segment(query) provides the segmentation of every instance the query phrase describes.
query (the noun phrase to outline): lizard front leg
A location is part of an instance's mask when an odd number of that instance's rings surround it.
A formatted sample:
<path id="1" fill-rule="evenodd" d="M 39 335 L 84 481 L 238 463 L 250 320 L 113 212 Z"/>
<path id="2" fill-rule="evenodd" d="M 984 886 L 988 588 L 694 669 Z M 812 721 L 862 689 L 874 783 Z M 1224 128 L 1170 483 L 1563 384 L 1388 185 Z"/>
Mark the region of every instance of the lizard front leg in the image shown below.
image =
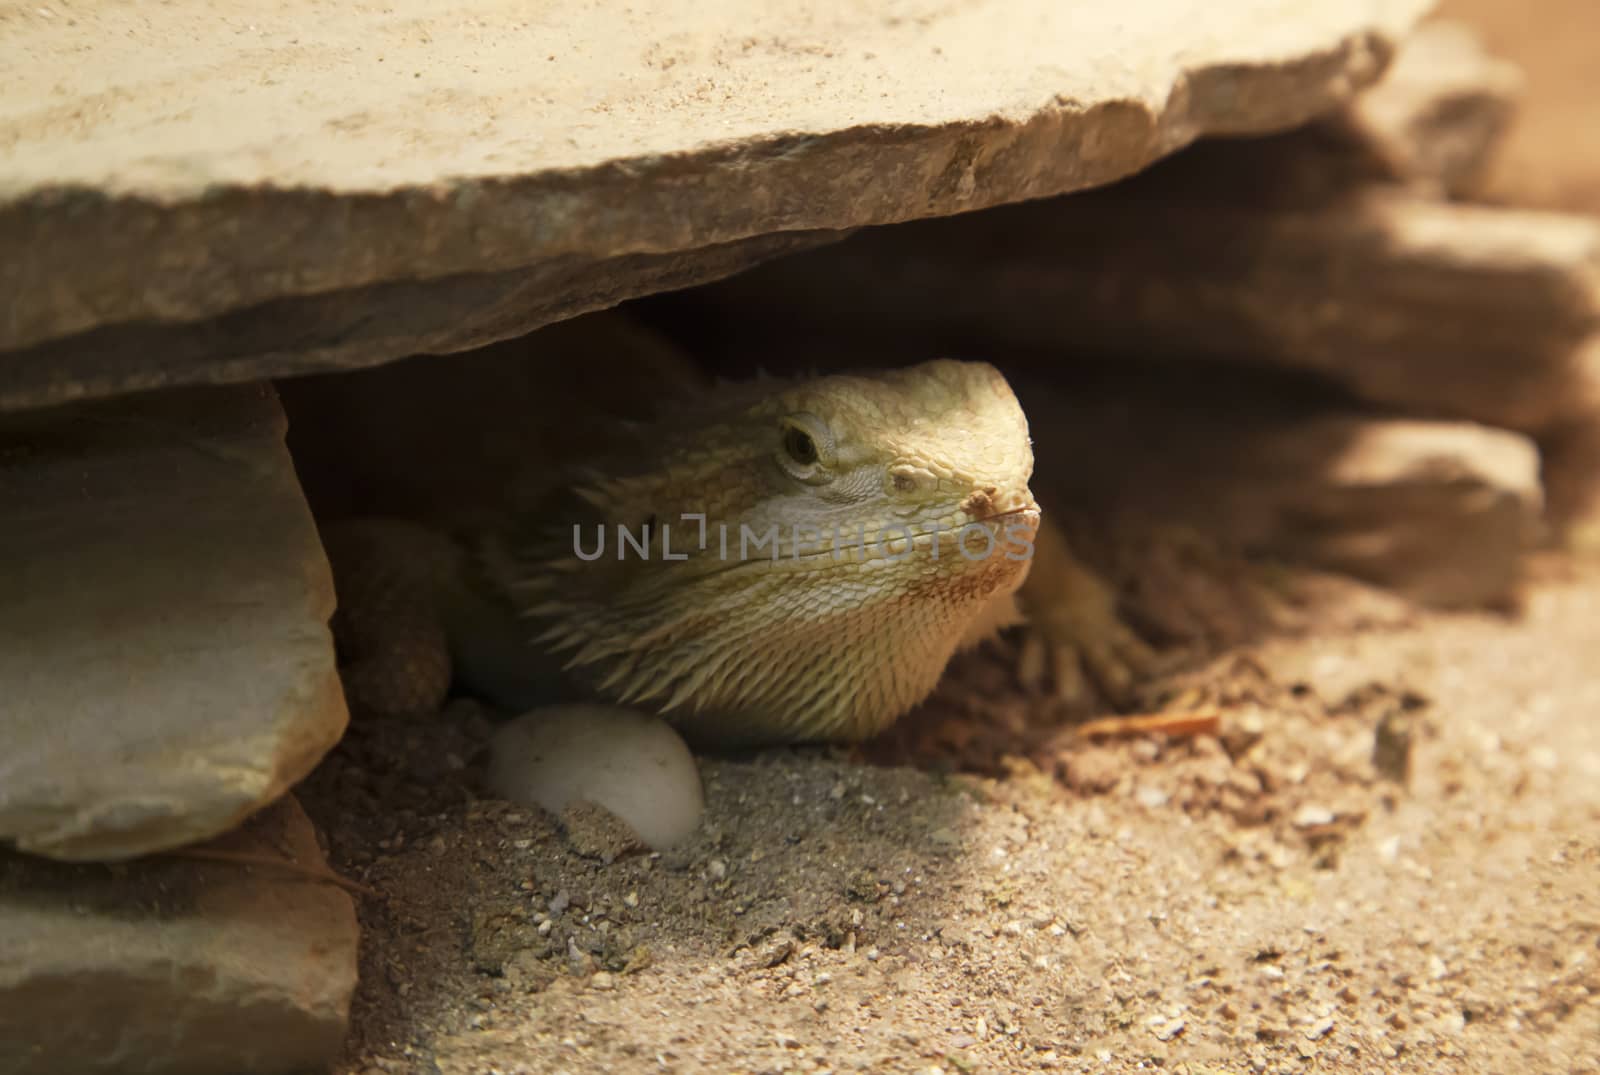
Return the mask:
<path id="1" fill-rule="evenodd" d="M 337 608 L 331 622 L 346 696 L 353 708 L 385 717 L 418 716 L 436 711 L 444 701 L 454 677 L 449 641 L 436 596 L 459 569 L 457 551 L 446 537 L 422 526 L 398 520 L 364 519 L 323 525 L 321 536 L 334 578 Z"/>
<path id="2" fill-rule="evenodd" d="M 499 707 L 514 712 L 569 699 L 570 693 L 557 661 L 529 643 L 530 628 L 485 586 L 470 551 L 453 537 L 419 523 L 396 519 L 358 519 L 325 525 L 322 536 L 332 567 L 339 606 L 332 623 L 347 695 L 354 706 L 377 715 L 401 717 L 434 713 L 443 703 L 455 683 Z"/>
<path id="3" fill-rule="evenodd" d="M 1046 515 L 1036 536 L 1029 573 L 1017 596 L 1026 624 L 1017 675 L 1025 688 L 1036 693 L 1050 693 L 1062 701 L 1080 701 L 1088 696 L 1090 683 L 1115 705 L 1127 704 L 1136 685 L 1163 665 L 1162 657 L 1119 618 L 1114 589 L 1076 556 L 1059 526 Z"/>

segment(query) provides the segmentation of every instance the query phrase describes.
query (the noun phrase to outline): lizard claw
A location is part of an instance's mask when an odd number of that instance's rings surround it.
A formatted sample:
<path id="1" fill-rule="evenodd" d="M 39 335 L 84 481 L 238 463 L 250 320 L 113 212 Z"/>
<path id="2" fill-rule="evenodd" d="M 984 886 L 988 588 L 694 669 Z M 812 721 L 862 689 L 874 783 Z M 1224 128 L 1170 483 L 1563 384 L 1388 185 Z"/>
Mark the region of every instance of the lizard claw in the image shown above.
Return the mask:
<path id="1" fill-rule="evenodd" d="M 1087 700 L 1092 686 L 1116 706 L 1128 705 L 1138 684 L 1158 672 L 1168 662 L 1119 618 L 1110 602 L 1083 602 L 1078 595 L 1058 595 L 1055 607 L 1031 619 L 1024 633 L 1017 672 L 1020 684 L 1032 694 L 1049 694 L 1060 702 L 1071 703 Z"/>
<path id="2" fill-rule="evenodd" d="M 1116 597 L 1110 586 L 1077 559 L 1054 529 L 1041 529 L 1035 548 L 1035 561 L 1020 596 L 1027 621 L 1017 668 L 1019 683 L 1032 694 L 1049 694 L 1060 702 L 1071 703 L 1088 700 L 1091 686 L 1115 706 L 1128 705 L 1138 684 L 1163 669 L 1169 662 L 1125 624 L 1118 615 Z"/>

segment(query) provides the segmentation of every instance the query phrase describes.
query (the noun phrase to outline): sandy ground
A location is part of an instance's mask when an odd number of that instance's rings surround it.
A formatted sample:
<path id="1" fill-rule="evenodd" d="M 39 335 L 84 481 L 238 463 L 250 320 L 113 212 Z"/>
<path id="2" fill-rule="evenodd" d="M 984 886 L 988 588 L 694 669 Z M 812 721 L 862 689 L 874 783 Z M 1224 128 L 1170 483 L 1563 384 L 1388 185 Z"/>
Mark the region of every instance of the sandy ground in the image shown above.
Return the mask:
<path id="1" fill-rule="evenodd" d="M 1066 730 L 1023 738 L 1000 776 L 965 773 L 913 751 L 922 768 L 864 761 L 906 755 L 905 741 L 960 746 L 958 713 L 1017 711 L 1037 731 L 1039 709 L 1008 685 L 1003 656 L 968 659 L 902 739 L 869 751 L 790 750 L 702 762 L 709 808 L 699 836 L 665 855 L 631 851 L 603 819 L 574 813 L 561 822 L 478 797 L 479 747 L 491 725 L 466 702 L 429 723 L 360 725 L 305 788 L 305 804 L 326 831 L 335 867 L 377 891 L 364 902 L 363 975 L 344 1072 L 783 1071 L 1600 1072 L 1600 639 L 1600 570 L 1543 563 L 1521 615 L 1407 616 L 1380 626 L 1271 640 L 1226 654 L 1165 687 L 1168 704 L 1217 708 L 1224 718 L 1218 736 L 1088 743 Z"/>

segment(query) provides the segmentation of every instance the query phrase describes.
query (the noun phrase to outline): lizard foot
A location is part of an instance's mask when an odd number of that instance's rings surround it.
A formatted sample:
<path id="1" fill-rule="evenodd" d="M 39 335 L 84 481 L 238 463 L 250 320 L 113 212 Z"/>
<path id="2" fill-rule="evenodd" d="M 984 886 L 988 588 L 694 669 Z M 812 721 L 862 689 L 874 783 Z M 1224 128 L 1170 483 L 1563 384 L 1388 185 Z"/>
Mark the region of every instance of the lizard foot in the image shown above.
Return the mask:
<path id="1" fill-rule="evenodd" d="M 345 694 L 352 707 L 385 717 L 415 716 L 436 711 L 444 702 L 453 678 L 453 666 L 447 634 L 436 604 L 438 581 L 452 569 L 454 551 L 448 539 L 414 524 L 388 520 L 362 520 L 330 524 L 321 534 L 333 573 L 338 607 L 331 621 Z"/>
<path id="2" fill-rule="evenodd" d="M 1042 527 L 1035 541 L 1034 561 L 1019 597 L 1026 621 L 1017 671 L 1019 682 L 1029 693 L 1050 695 L 1064 703 L 1081 702 L 1090 696 L 1091 686 L 1117 707 L 1129 705 L 1138 684 L 1173 664 L 1173 658 L 1159 653 L 1135 632 L 1118 616 L 1116 595 L 1110 586 L 1077 558 L 1056 527 Z"/>
<path id="3" fill-rule="evenodd" d="M 1091 576 L 1087 584 L 1061 596 L 1030 613 L 1023 635 L 1017 671 L 1020 684 L 1032 694 L 1049 694 L 1065 704 L 1089 698 L 1091 685 L 1116 706 L 1128 705 L 1137 686 L 1173 662 L 1151 647 L 1118 617 L 1108 586 Z"/>

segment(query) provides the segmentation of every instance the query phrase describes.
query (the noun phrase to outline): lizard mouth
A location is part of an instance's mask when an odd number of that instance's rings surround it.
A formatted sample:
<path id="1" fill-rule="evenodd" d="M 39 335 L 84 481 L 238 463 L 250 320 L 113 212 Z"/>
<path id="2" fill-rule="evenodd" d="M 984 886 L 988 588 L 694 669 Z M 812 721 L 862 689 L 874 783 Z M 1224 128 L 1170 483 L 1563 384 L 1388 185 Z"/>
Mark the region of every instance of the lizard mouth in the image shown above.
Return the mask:
<path id="1" fill-rule="evenodd" d="M 981 516 L 970 521 L 977 523 L 998 522 L 1010 520 L 1038 521 L 1042 516 L 1041 509 L 1036 505 L 1029 506 L 1016 508 Z"/>
<path id="2" fill-rule="evenodd" d="M 779 543 L 776 556 L 770 554 L 739 557 L 718 571 L 789 565 L 797 567 L 847 559 L 897 561 L 917 556 L 937 556 L 935 548 L 952 553 L 970 526 L 981 526 L 989 532 L 990 538 L 985 555 L 966 558 L 975 565 L 986 558 L 1027 561 L 1031 556 L 1031 542 L 1042 516 L 1038 505 L 1031 504 L 970 519 L 958 525 L 928 528 L 886 526 L 871 540 L 858 543 L 849 534 L 840 543 L 837 557 L 832 542 L 824 536 L 794 544 L 784 541 Z M 1018 557 L 1006 544 L 1017 545 L 1012 527 L 1024 528 L 1028 541 L 1028 556 Z"/>

